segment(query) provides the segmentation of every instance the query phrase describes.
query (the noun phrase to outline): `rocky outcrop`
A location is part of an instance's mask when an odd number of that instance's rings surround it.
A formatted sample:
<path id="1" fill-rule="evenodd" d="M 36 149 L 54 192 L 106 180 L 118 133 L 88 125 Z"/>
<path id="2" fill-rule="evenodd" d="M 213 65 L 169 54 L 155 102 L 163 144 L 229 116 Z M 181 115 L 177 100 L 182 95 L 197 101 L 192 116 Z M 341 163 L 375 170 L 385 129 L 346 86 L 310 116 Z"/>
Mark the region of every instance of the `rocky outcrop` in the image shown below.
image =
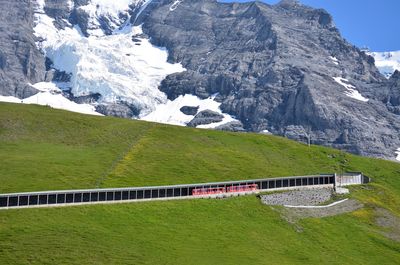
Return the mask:
<path id="1" fill-rule="evenodd" d="M 0 11 L 0 94 L 6 96 L 14 96 L 24 98 L 37 93 L 36 89 L 29 85 L 43 80 L 45 75 L 45 60 L 43 56 L 36 47 L 35 42 L 35 37 L 33 34 L 33 5 L 32 1 L 26 0 L 2 0 Z"/>
<path id="2" fill-rule="evenodd" d="M 386 99 L 385 97 L 385 102 L 388 108 L 388 110 L 398 115 L 400 115 L 400 72 L 396 70 L 393 74 L 389 80 L 388 91 Z"/>
<path id="3" fill-rule="evenodd" d="M 223 120 L 224 116 L 219 113 L 209 110 L 205 110 L 200 112 L 187 124 L 187 126 L 192 127 L 196 127 L 200 125 L 204 125 L 221 122 Z"/>
<path id="4" fill-rule="evenodd" d="M 188 115 L 196 115 L 198 111 L 199 107 L 200 106 L 184 106 L 180 108 L 180 111 L 185 114 Z"/>
<path id="5" fill-rule="evenodd" d="M 109 116 L 119 117 L 126 118 L 130 118 L 138 115 L 139 111 L 134 107 L 136 106 L 131 106 L 130 104 L 121 102 L 118 102 L 114 104 L 110 103 L 106 104 L 100 104 L 96 106 L 96 112 L 98 112 L 104 115 Z"/>
<path id="6" fill-rule="evenodd" d="M 224 131 L 239 132 L 243 132 L 246 130 L 243 128 L 243 124 L 239 121 L 231 121 L 233 122 L 229 122 L 216 127 L 215 129 L 218 130 Z"/>

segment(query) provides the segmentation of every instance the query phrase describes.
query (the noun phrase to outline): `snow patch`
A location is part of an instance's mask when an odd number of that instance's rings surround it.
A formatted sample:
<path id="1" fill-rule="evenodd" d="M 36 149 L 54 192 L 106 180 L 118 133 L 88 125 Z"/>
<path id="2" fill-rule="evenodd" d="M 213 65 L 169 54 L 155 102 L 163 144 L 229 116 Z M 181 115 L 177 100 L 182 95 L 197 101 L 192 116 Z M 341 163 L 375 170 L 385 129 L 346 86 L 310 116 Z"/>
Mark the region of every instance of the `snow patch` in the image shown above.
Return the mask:
<path id="1" fill-rule="evenodd" d="M 1 96 L 0 94 L 0 102 L 16 103 L 21 103 L 22 101 L 21 99 L 11 96 Z"/>
<path id="2" fill-rule="evenodd" d="M 94 115 L 98 115 L 102 116 L 102 114 L 96 112 L 95 107 L 88 104 L 78 104 L 65 98 L 62 94 L 56 94 L 52 91 L 43 89 L 42 91 L 30 97 L 24 99 L 20 99 L 15 97 L 9 96 L 0 96 L 0 102 L 19 103 L 27 104 L 31 104 L 46 105 L 56 109 L 61 109 L 79 113 Z M 42 84 L 37 84 L 33 85 L 34 87 L 53 87 L 49 82 L 47 85 L 40 83 Z"/>
<path id="3" fill-rule="evenodd" d="M 397 154 L 396 159 L 398 161 L 400 161 L 400 148 L 398 148 L 396 152 L 395 150 L 396 156 Z"/>
<path id="4" fill-rule="evenodd" d="M 337 58 L 332 56 L 329 56 L 329 57 L 332 61 L 334 64 L 339 65 L 339 62 Z"/>
<path id="5" fill-rule="evenodd" d="M 199 107 L 198 112 L 205 110 L 209 110 L 214 111 L 223 115 L 224 116 L 223 121 L 216 123 L 209 124 L 205 125 L 200 125 L 196 128 L 215 128 L 221 125 L 233 121 L 237 121 L 233 117 L 227 114 L 223 113 L 220 109 L 221 103 L 214 100 L 216 95 L 214 95 L 206 99 L 201 99 L 196 96 L 189 94 L 185 94 L 187 95 L 182 95 L 172 101 L 168 100 L 165 104 L 161 104 L 156 107 L 155 111 L 141 118 L 143 120 L 162 123 L 184 126 L 192 120 L 196 115 L 187 115 L 181 112 L 180 109 L 185 106 L 190 106 Z"/>
<path id="6" fill-rule="evenodd" d="M 60 93 L 61 91 L 61 90 L 55 83 L 49 82 L 41 82 L 31 85 L 38 90 L 42 92 L 55 92 Z"/>
<path id="7" fill-rule="evenodd" d="M 393 51 L 391 52 L 367 52 L 367 54 L 371 55 L 375 60 L 375 64 L 376 66 L 379 70 L 386 78 L 390 78 L 390 77 L 395 71 L 396 70 L 400 71 L 400 51 Z"/>
<path id="8" fill-rule="evenodd" d="M 95 107 L 88 104 L 78 104 L 74 102 L 69 100 L 60 94 L 54 94 L 50 92 L 40 92 L 35 95 L 28 98 L 22 100 L 22 103 L 29 104 L 33 104 L 46 105 L 56 109 L 61 109 L 85 114 L 98 115 L 102 115 L 95 111 Z"/>
<path id="9" fill-rule="evenodd" d="M 348 90 L 344 93 L 349 97 L 363 102 L 367 102 L 370 100 L 364 97 L 357 91 L 355 86 L 351 85 L 347 79 L 339 77 L 334 77 L 333 79 L 339 84 L 347 89 Z"/>
<path id="10" fill-rule="evenodd" d="M 170 11 L 174 11 L 179 5 L 180 4 L 184 1 L 182 0 L 175 0 L 175 2 L 171 5 L 169 9 Z"/>

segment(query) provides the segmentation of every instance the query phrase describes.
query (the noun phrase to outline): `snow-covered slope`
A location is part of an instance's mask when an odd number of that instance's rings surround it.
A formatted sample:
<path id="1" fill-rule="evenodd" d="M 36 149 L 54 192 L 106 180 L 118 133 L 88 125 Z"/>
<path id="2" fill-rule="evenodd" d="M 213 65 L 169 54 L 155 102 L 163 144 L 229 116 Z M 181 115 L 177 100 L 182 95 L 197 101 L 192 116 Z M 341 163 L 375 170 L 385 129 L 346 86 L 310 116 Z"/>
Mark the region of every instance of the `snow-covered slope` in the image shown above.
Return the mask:
<path id="1" fill-rule="evenodd" d="M 9 96 L 0 96 L 0 102 L 20 103 L 27 104 L 37 104 L 42 105 L 49 106 L 53 108 L 60 109 L 86 114 L 97 115 L 102 115 L 95 111 L 95 107 L 91 105 L 87 104 L 78 104 L 74 102 L 69 100 L 63 96 L 60 90 L 56 87 L 54 83 L 41 82 L 34 85 L 33 86 L 40 91 L 40 92 L 30 97 L 21 100 L 21 99 L 15 97 Z"/>
<path id="2" fill-rule="evenodd" d="M 86 31 L 89 36 L 85 36 L 78 25 L 71 25 L 66 21 L 69 26 L 62 29 L 57 29 L 54 24 L 54 19 L 44 13 L 44 0 L 39 0 L 36 10 L 36 24 L 34 28 L 36 36 L 41 40 L 38 45 L 53 64 L 52 67 L 71 76 L 70 81 L 66 84 L 56 84 L 60 87 L 67 88 L 76 97 L 99 93 L 101 97 L 98 103 L 110 103 L 123 102 L 133 106 L 140 111 L 141 115 L 145 115 L 155 109 L 158 104 L 168 102 L 165 94 L 158 90 L 158 86 L 167 75 L 186 70 L 179 64 L 171 64 L 167 62 L 168 52 L 163 48 L 153 46 L 143 34 L 140 26 L 133 27 L 129 22 L 128 12 L 131 5 L 137 6 L 141 4 L 147 5 L 149 1 L 137 0 L 90 0 L 87 5 L 77 7 L 88 15 L 88 26 Z M 113 30 L 112 34 L 106 35 L 104 28 L 104 16 L 109 23 L 106 28 Z"/>
<path id="3" fill-rule="evenodd" d="M 369 100 L 360 94 L 360 93 L 356 88 L 355 86 L 351 85 L 347 79 L 339 77 L 334 77 L 335 82 L 346 88 L 345 95 L 346 95 L 351 98 L 364 102 L 368 102 Z"/>
<path id="4" fill-rule="evenodd" d="M 179 97 L 172 101 L 168 100 L 165 104 L 158 105 L 155 111 L 144 117 L 141 119 L 148 121 L 171 124 L 175 125 L 184 126 L 192 120 L 196 115 L 188 115 L 183 113 L 180 109 L 185 106 L 198 107 L 197 113 L 206 110 L 210 110 L 225 116 L 221 122 L 208 124 L 204 125 L 198 125 L 197 128 L 215 128 L 223 124 L 237 120 L 227 114 L 222 113 L 220 109 L 221 104 L 214 100 L 215 96 L 205 99 L 201 99 L 196 96 L 187 94 Z"/>
<path id="5" fill-rule="evenodd" d="M 375 60 L 375 64 L 382 74 L 389 78 L 393 73 L 396 70 L 400 71 L 400 51 L 393 51 L 391 52 L 373 52 L 367 53 L 372 56 L 373 56 Z"/>

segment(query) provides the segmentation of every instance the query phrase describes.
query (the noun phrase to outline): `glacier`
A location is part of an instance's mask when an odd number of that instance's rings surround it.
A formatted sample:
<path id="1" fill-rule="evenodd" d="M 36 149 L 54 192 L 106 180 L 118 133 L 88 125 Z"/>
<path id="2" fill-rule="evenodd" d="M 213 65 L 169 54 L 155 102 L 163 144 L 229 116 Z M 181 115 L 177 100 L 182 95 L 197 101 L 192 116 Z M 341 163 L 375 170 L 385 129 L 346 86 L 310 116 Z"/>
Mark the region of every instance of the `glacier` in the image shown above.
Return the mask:
<path id="1" fill-rule="evenodd" d="M 147 5 L 150 1 L 134 0 L 121 0 L 117 1 L 103 0 L 90 0 L 87 5 L 78 7 L 89 14 L 88 38 L 84 35 L 78 25 L 71 25 L 62 29 L 57 29 L 54 25 L 54 19 L 46 15 L 44 11 L 44 0 L 39 0 L 35 10 L 35 24 L 34 29 L 35 35 L 41 40 L 36 44 L 53 63 L 52 67 L 58 70 L 70 74 L 71 79 L 67 86 L 72 94 L 77 97 L 98 93 L 101 97 L 98 103 L 108 103 L 123 102 L 133 105 L 140 110 L 141 115 L 145 115 L 155 110 L 156 106 L 167 102 L 167 96 L 157 88 L 167 75 L 185 71 L 181 64 L 177 63 L 173 64 L 167 62 L 168 52 L 165 48 L 153 46 L 143 34 L 141 26 L 132 26 L 127 15 L 131 4 L 142 4 Z M 106 16 L 114 32 L 110 35 L 106 35 L 102 29 L 99 20 L 102 16 Z M 120 19 L 125 16 L 125 20 Z"/>

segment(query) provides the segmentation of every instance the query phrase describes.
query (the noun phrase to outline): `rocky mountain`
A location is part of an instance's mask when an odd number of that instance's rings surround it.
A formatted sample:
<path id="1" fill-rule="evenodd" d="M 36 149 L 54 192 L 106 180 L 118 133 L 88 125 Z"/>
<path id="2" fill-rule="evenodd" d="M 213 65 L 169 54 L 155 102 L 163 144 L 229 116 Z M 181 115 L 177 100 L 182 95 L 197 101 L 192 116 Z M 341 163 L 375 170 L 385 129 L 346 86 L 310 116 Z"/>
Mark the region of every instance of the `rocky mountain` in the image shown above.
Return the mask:
<path id="1" fill-rule="evenodd" d="M 38 92 L 30 84 L 39 82 L 45 78 L 45 59 L 35 44 L 36 38 L 33 33 L 34 19 L 34 12 L 32 0 L 21 0 L 15 1 L 1 0 L 0 17 L 0 95 L 7 96 L 16 96 L 22 98 L 30 96 Z"/>
<path id="2" fill-rule="evenodd" d="M 220 3 L 215 0 L 121 0 L 116 3 L 106 0 L 40 0 L 34 4 L 29 1 L 19 1 L 25 4 L 27 19 L 19 26 L 26 30 L 20 32 L 32 47 L 31 56 L 24 50 L 24 57 L 34 58 L 33 69 L 16 73 L 4 67 L 0 55 L 0 68 L 6 76 L 19 75 L 13 81 L 20 86 L 47 88 L 44 81 L 57 86 L 60 93 L 72 101 L 92 106 L 100 113 L 196 127 L 238 131 L 269 132 L 294 139 L 343 149 L 357 154 L 394 159 L 400 144 L 400 88 L 398 71 L 388 80 L 376 68 L 374 58 L 342 38 L 331 17 L 325 10 L 310 8 L 294 0 L 284 0 L 274 6 L 259 2 L 237 3 Z M 6 96 L 12 95 L 22 98 L 28 96 L 9 89 L 10 85 L 2 81 L 0 85 L 0 94 Z M 0 42 L 10 52 L 5 56 L 17 61 L 11 39 Z M 20 14 L 23 5 L 13 5 L 14 1 L 1 0 Z M 9 21 L 2 21 L 7 33 Z M 46 74 L 42 66 L 46 60 Z M 39 87 L 35 82 L 43 82 Z M 40 93 L 50 93 L 46 89 Z"/>

